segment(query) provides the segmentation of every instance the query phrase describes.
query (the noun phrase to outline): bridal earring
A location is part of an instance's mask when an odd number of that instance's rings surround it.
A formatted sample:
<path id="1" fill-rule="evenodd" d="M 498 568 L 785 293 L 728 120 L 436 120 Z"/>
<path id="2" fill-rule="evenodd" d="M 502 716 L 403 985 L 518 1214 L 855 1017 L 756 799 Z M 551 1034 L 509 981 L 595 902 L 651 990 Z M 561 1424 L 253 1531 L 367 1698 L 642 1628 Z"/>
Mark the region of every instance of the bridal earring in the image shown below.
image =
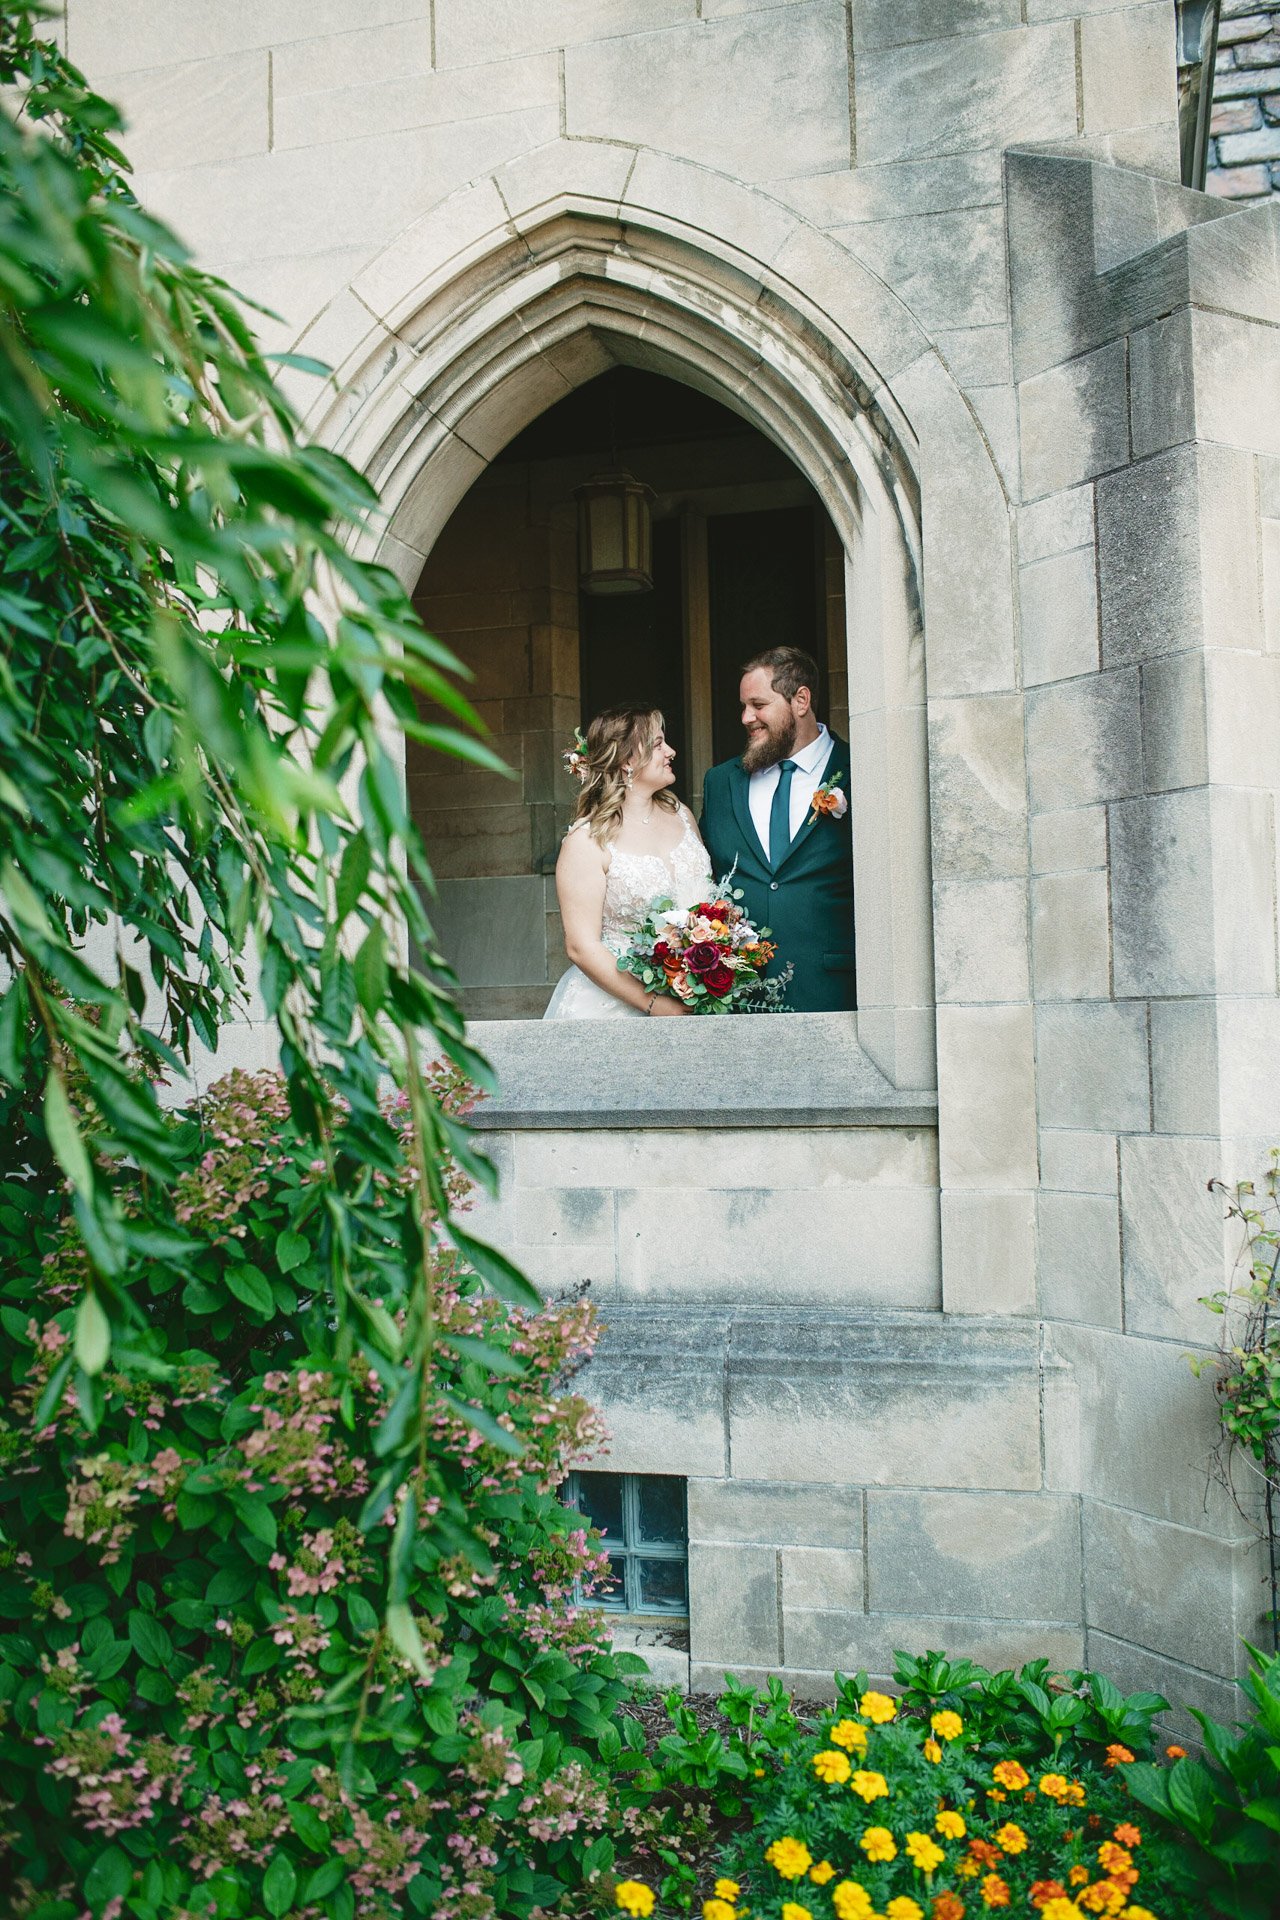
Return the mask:
<path id="1" fill-rule="evenodd" d="M 629 790 L 633 783 L 633 774 L 632 770 L 629 766 L 622 769 L 622 778 L 624 786 Z"/>

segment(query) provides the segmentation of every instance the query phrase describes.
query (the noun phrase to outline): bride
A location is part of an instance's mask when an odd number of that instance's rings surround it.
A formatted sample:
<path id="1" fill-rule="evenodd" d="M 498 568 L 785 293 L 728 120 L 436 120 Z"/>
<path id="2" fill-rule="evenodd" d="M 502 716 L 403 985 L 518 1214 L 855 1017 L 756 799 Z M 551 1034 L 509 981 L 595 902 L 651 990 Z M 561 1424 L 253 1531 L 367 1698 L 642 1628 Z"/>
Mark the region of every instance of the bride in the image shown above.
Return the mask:
<path id="1" fill-rule="evenodd" d="M 709 859 L 690 812 L 674 795 L 673 748 L 665 742 L 663 714 L 644 707 L 620 707 L 598 714 L 587 730 L 585 750 L 571 762 L 582 783 L 575 820 L 565 837 L 556 866 L 556 883 L 567 952 L 572 964 L 557 984 L 543 1018 L 556 1019 L 684 1015 L 687 1009 L 677 1000 L 650 992 L 634 975 L 618 970 L 617 963 L 655 896 L 666 895 L 679 907 L 692 906 L 705 897 L 712 880 Z"/>

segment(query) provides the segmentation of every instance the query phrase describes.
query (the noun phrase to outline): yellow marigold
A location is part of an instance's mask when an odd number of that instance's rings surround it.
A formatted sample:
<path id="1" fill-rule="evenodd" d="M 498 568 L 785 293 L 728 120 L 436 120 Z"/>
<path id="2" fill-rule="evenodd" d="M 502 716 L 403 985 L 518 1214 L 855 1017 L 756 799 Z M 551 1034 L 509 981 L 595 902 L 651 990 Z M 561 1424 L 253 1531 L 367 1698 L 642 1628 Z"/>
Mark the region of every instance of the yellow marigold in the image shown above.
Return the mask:
<path id="1" fill-rule="evenodd" d="M 853 1774 L 849 1784 L 851 1789 L 868 1804 L 873 1800 L 880 1797 L 887 1797 L 889 1791 L 887 1783 L 883 1775 L 877 1771 L 859 1770 Z"/>
<path id="2" fill-rule="evenodd" d="M 908 1896 L 897 1896 L 889 1902 L 885 1910 L 887 1920 L 923 1920 L 923 1910 L 918 1903 Z"/>
<path id="3" fill-rule="evenodd" d="M 717 1879 L 714 1885 L 714 1893 L 717 1898 L 731 1903 L 736 1900 L 740 1892 L 740 1884 L 728 1878 L 722 1877 Z"/>
<path id="4" fill-rule="evenodd" d="M 793 1880 L 801 1878 L 806 1875 L 812 1863 L 812 1855 L 804 1843 L 790 1836 L 783 1836 L 766 1848 L 765 1858 L 783 1878 Z"/>
<path id="5" fill-rule="evenodd" d="M 942 1740 L 951 1741 L 959 1737 L 963 1730 L 963 1722 L 958 1714 L 950 1710 L 941 1710 L 932 1714 L 930 1724 L 934 1733 Z"/>
<path id="6" fill-rule="evenodd" d="M 952 1810 L 943 1809 L 938 1815 L 935 1821 L 935 1829 L 947 1839 L 958 1839 L 964 1837 L 966 1831 L 965 1822 L 960 1814 Z"/>
<path id="7" fill-rule="evenodd" d="M 615 1890 L 615 1902 L 617 1909 L 628 1914 L 638 1916 L 643 1920 L 652 1913 L 655 1905 L 655 1896 L 652 1890 L 643 1883 L 635 1880 L 624 1880 L 617 1883 Z"/>
<path id="8" fill-rule="evenodd" d="M 1064 1800 L 1069 1790 L 1069 1783 L 1066 1777 L 1060 1773 L 1047 1773 L 1039 1780 L 1039 1792 L 1058 1802 Z"/>
<path id="9" fill-rule="evenodd" d="M 877 1863 L 892 1861 L 896 1856 L 897 1850 L 891 1831 L 881 1826 L 874 1826 L 864 1831 L 859 1841 L 860 1846 L 870 1861 Z"/>
<path id="10" fill-rule="evenodd" d="M 931 1874 L 945 1859 L 944 1851 L 928 1834 L 913 1830 L 906 1835 L 905 1851 L 916 1867 L 927 1874 Z"/>
<path id="11" fill-rule="evenodd" d="M 836 1869 L 829 1861 L 824 1859 L 813 1866 L 810 1871 L 809 1876 L 810 1880 L 819 1886 L 824 1885 L 834 1877 Z"/>
<path id="12" fill-rule="evenodd" d="M 1007 1882 L 1000 1876 L 994 1873 L 988 1873 L 982 1880 L 980 1890 L 983 1901 L 989 1908 L 1006 1907 L 1010 1904 L 1010 1892 Z"/>
<path id="13" fill-rule="evenodd" d="M 1129 1905 L 1122 1910 L 1119 1920 L 1156 1920 L 1156 1916 L 1144 1907 L 1136 1905 Z"/>
<path id="14" fill-rule="evenodd" d="M 1116 1915 L 1127 1902 L 1127 1888 L 1109 1879 L 1104 1879 L 1082 1889 L 1079 1897 L 1079 1904 L 1091 1912 L 1102 1915 Z"/>
<path id="15" fill-rule="evenodd" d="M 1065 1897 L 1049 1899 L 1040 1909 L 1040 1920 L 1079 1920 L 1079 1910 L 1073 1901 Z"/>
<path id="16" fill-rule="evenodd" d="M 1023 1829 L 1015 1823 L 1009 1821 L 999 1829 L 995 1836 L 996 1842 L 1005 1853 L 1012 1855 L 1020 1854 L 1027 1848 L 1028 1842 L 1027 1837 Z"/>
<path id="17" fill-rule="evenodd" d="M 729 1902 L 719 1898 L 711 1898 L 703 1902 L 702 1909 L 702 1920 L 735 1920 L 735 1907 Z"/>
<path id="18" fill-rule="evenodd" d="M 942 1758 L 942 1749 L 938 1741 L 931 1737 L 924 1741 L 922 1750 L 926 1759 L 935 1764 L 939 1763 Z"/>
<path id="19" fill-rule="evenodd" d="M 846 1753 L 836 1749 L 827 1749 L 814 1754 L 812 1762 L 813 1768 L 819 1779 L 828 1784 L 842 1784 L 848 1780 L 852 1771 L 850 1761 Z"/>
<path id="20" fill-rule="evenodd" d="M 1082 1781 L 1069 1781 L 1065 1801 L 1065 1805 L 1076 1806 L 1084 1806 L 1086 1797 L 1085 1791 Z"/>
<path id="21" fill-rule="evenodd" d="M 1068 1882 L 1073 1885 L 1080 1885 L 1087 1882 L 1089 1877 L 1089 1870 L 1079 1863 L 1071 1867 L 1068 1872 Z"/>
<path id="22" fill-rule="evenodd" d="M 788 1901 L 783 1903 L 781 1911 L 781 1920 L 813 1920 L 811 1909 L 795 1902 Z"/>
<path id="23" fill-rule="evenodd" d="M 1019 1790 L 1029 1785 L 1029 1776 L 1025 1769 L 1016 1761 L 1002 1761 L 995 1764 L 992 1770 L 993 1777 L 997 1784 L 1010 1790 Z"/>
<path id="24" fill-rule="evenodd" d="M 829 1738 L 831 1745 L 864 1754 L 867 1746 L 867 1731 L 856 1721 L 846 1718 L 837 1722 L 830 1731 Z"/>
<path id="25" fill-rule="evenodd" d="M 863 1717 L 878 1725 L 887 1723 L 896 1717 L 897 1710 L 896 1703 L 892 1697 L 878 1691 L 868 1691 L 862 1695 L 859 1704 L 859 1710 Z"/>
<path id="26" fill-rule="evenodd" d="M 979 1862 L 967 1855 L 955 1863 L 954 1871 L 959 1875 L 966 1878 L 976 1877 L 980 1870 Z"/>
<path id="27" fill-rule="evenodd" d="M 861 1884 L 850 1880 L 842 1880 L 832 1890 L 831 1897 L 837 1920 L 869 1920 L 873 1910 L 873 1904 L 870 1896 Z"/>
<path id="28" fill-rule="evenodd" d="M 1115 1873 L 1132 1867 L 1132 1855 L 1122 1846 L 1113 1841 L 1105 1841 L 1098 1847 L 1097 1856 L 1100 1863 L 1108 1873 Z"/>

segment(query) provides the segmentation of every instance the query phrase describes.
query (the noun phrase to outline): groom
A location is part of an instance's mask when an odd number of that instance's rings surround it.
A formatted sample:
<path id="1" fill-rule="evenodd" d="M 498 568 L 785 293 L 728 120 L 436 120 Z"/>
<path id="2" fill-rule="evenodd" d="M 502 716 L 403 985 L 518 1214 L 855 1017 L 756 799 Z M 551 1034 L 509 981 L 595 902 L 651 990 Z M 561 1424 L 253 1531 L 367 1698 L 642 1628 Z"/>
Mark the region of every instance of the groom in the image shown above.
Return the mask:
<path id="1" fill-rule="evenodd" d="M 768 926 L 778 951 L 771 972 L 793 963 L 794 971 L 785 1001 L 795 1011 L 833 1011 L 855 1007 L 852 845 L 851 813 L 824 795 L 850 793 L 850 750 L 813 715 L 818 668 L 800 648 L 780 647 L 758 654 L 742 668 L 740 699 L 747 746 L 741 756 L 712 768 L 705 781 L 701 831 L 718 878 L 735 866 L 745 912 L 757 926 Z"/>

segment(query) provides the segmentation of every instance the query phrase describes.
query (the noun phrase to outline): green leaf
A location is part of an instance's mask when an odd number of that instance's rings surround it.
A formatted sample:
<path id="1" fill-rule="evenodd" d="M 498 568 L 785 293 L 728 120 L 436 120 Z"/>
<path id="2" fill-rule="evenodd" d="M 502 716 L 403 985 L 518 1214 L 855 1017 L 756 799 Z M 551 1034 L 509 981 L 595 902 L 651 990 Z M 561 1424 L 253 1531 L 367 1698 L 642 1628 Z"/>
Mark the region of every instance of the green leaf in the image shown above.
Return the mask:
<path id="1" fill-rule="evenodd" d="M 406 1604 L 397 1603 L 388 1606 L 386 1614 L 386 1630 L 391 1643 L 423 1680 L 430 1681 L 433 1672 L 427 1663 L 418 1629 L 410 1608 Z"/>
<path id="2" fill-rule="evenodd" d="M 93 1178 L 89 1156 L 69 1102 L 61 1076 L 56 1068 L 51 1068 L 46 1083 L 43 1107 L 45 1127 L 50 1145 L 60 1166 L 75 1190 L 87 1200 L 92 1196 Z"/>
<path id="3" fill-rule="evenodd" d="M 230 1291 L 246 1306 L 266 1320 L 274 1314 L 274 1300 L 269 1284 L 256 1268 L 246 1265 L 229 1265 L 226 1271 L 226 1283 Z"/>
<path id="4" fill-rule="evenodd" d="M 296 1269 L 310 1256 L 310 1245 L 300 1233 L 287 1229 L 278 1234 L 275 1244 L 275 1257 L 282 1273 L 288 1273 Z"/>
<path id="5" fill-rule="evenodd" d="M 383 930 L 380 923 L 374 922 L 356 954 L 353 968 L 357 995 L 361 1005 L 372 1019 L 381 1012 L 387 998 L 388 971 Z"/>
<path id="6" fill-rule="evenodd" d="M 85 1876 L 84 1886 L 85 1896 L 92 1911 L 99 1912 L 110 1900 L 123 1899 L 132 1887 L 134 1868 L 127 1856 L 119 1847 L 109 1846 L 96 1854 Z"/>
<path id="7" fill-rule="evenodd" d="M 292 1904 L 297 1884 L 296 1872 L 287 1855 L 282 1852 L 276 1852 L 268 1867 L 263 1882 L 263 1900 L 269 1914 L 276 1918 L 285 1913 Z"/>
<path id="8" fill-rule="evenodd" d="M 464 1232 L 452 1218 L 448 1223 L 448 1233 L 458 1250 L 477 1273 L 499 1297 L 519 1305 L 539 1307 L 542 1303 L 536 1288 L 504 1254 Z"/>
<path id="9" fill-rule="evenodd" d="M 332 1895 L 344 1880 L 345 1866 L 341 1857 L 334 1857 L 324 1862 L 309 1875 L 303 1884 L 301 1899 L 302 1905 L 311 1905 Z"/>
<path id="10" fill-rule="evenodd" d="M 75 1325 L 74 1348 L 77 1361 L 84 1372 L 92 1377 L 101 1373 L 105 1367 L 111 1351 L 111 1329 L 109 1321 L 94 1290 L 88 1290 L 82 1297 L 77 1312 Z"/>
<path id="11" fill-rule="evenodd" d="M 1173 1814 L 1201 1839 L 1207 1838 L 1212 1828 L 1219 1799 L 1212 1775 L 1199 1763 L 1186 1757 L 1177 1760 L 1167 1776 L 1168 1799 Z"/>
<path id="12" fill-rule="evenodd" d="M 304 1804 L 294 1804 L 289 1809 L 291 1823 L 296 1834 L 311 1851 L 324 1854 L 328 1853 L 331 1843 L 329 1828 L 314 1809 Z"/>
<path id="13" fill-rule="evenodd" d="M 140 1659 L 149 1667 L 164 1668 L 173 1660 L 173 1649 L 171 1640 L 163 1625 L 153 1617 L 139 1610 L 133 1610 L 128 1614 L 127 1628 L 129 1639 Z"/>
<path id="14" fill-rule="evenodd" d="M 335 890 L 337 923 L 342 926 L 364 893 L 372 867 L 372 856 L 366 835 L 358 831 L 348 841 L 343 854 Z"/>

